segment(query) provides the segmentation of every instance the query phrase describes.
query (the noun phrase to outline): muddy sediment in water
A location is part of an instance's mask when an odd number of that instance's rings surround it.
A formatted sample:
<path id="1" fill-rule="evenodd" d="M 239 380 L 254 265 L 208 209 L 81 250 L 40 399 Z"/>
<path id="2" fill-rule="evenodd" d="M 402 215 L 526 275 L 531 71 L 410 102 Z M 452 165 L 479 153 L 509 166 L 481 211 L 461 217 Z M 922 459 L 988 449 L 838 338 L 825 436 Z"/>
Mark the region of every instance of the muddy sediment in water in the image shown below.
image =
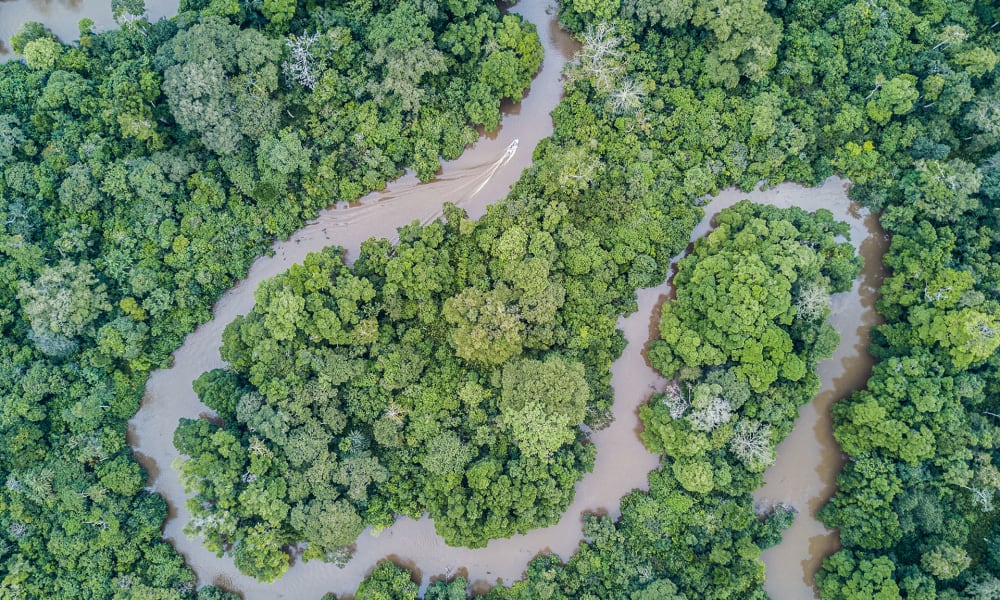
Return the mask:
<path id="1" fill-rule="evenodd" d="M 767 506 L 779 502 L 792 505 L 799 511 L 792 526 L 785 532 L 781 543 L 763 553 L 762 558 L 767 568 L 765 590 L 776 600 L 810 600 L 818 597 L 814 585 L 814 576 L 824 559 L 840 548 L 838 533 L 825 527 L 815 516 L 836 490 L 836 475 L 842 470 L 845 458 L 833 436 L 833 425 L 829 410 L 831 404 L 864 387 L 875 361 L 868 352 L 870 329 L 883 321 L 874 308 L 885 271 L 882 261 L 889 242 L 878 221 L 878 217 L 852 203 L 846 205 L 846 214 L 842 209 L 846 199 L 837 180 L 830 180 L 809 200 L 793 204 L 811 210 L 822 207 L 831 209 L 837 218 L 851 224 L 851 240 L 866 263 L 849 292 L 832 295 L 831 302 L 832 313 L 828 320 L 840 334 L 840 344 L 832 357 L 820 363 L 817 370 L 822 387 L 811 403 L 802 407 L 794 429 L 776 449 L 777 460 L 764 474 L 765 484 L 753 494 L 759 506 Z M 839 200 L 835 206 L 827 204 L 828 193 L 831 200 Z"/>
<path id="2" fill-rule="evenodd" d="M 545 60 L 526 97 L 504 116 L 500 129 L 485 136 L 459 158 L 446 164 L 436 180 L 421 185 L 411 173 L 390 184 L 385 191 L 369 195 L 349 208 L 341 207 L 323 211 L 318 218 L 273 247 L 273 255 L 255 260 L 246 278 L 224 294 L 213 308 L 213 320 L 199 327 L 174 354 L 173 367 L 152 373 L 141 409 L 130 422 L 129 441 L 141 463 L 150 471 L 149 489 L 163 495 L 176 513 L 166 522 L 164 536 L 182 553 L 203 584 L 223 580 L 227 589 L 240 590 L 246 598 L 318 598 L 325 593 L 350 594 L 379 560 L 389 557 L 420 569 L 425 585 L 433 576 L 454 575 L 464 568 L 470 581 L 479 588 L 519 578 L 530 559 L 547 548 L 568 557 L 576 548 L 581 532 L 580 513 L 585 510 L 616 509 L 618 498 L 644 479 L 648 469 L 613 495 L 578 493 L 578 503 L 557 526 L 508 539 L 492 541 L 485 549 L 450 548 L 435 534 L 431 520 L 400 519 L 394 526 L 377 533 L 369 529 L 357 540 L 355 556 L 343 570 L 331 564 L 296 561 L 282 579 L 272 584 L 261 583 L 240 574 L 229 557 L 218 558 L 202 546 L 200 540 L 187 538 L 182 531 L 190 516 L 184 506 L 187 496 L 172 464 L 179 456 L 171 441 L 179 418 L 194 418 L 207 411 L 191 389 L 191 382 L 206 370 L 225 366 L 219 354 L 222 330 L 237 316 L 249 312 L 254 303 L 253 292 L 261 281 L 283 272 L 312 252 L 334 244 L 345 248 L 348 262 L 354 260 L 361 243 L 372 237 L 396 238 L 396 229 L 414 221 L 428 222 L 439 216 L 444 202 L 452 202 L 465 209 L 473 219 L 483 215 L 488 205 L 502 199 L 529 164 L 536 144 L 553 131 L 549 114 L 562 97 L 561 69 L 579 47 L 573 39 L 558 28 L 553 8 L 532 0 L 512 9 L 536 25 L 545 50 Z M 603 503 L 604 498 L 613 498 L 610 507 Z"/>
<path id="3" fill-rule="evenodd" d="M 748 193 L 731 188 L 712 198 L 704 208 L 707 215 L 691 234 L 692 241 L 707 234 L 714 227 L 713 218 L 718 212 L 744 199 L 781 208 L 796 207 L 811 211 L 823 208 L 831 211 L 836 219 L 849 223 L 851 241 L 866 263 L 848 292 L 832 295 L 829 322 L 839 332 L 841 341 L 833 356 L 817 365 L 822 387 L 816 397 L 801 409 L 793 430 L 776 449 L 777 460 L 764 474 L 765 485 L 754 492 L 755 503 L 763 509 L 778 503 L 790 504 L 799 511 L 792 527 L 785 532 L 781 543 L 762 554 L 766 569 L 765 590 L 776 600 L 810 600 L 817 597 L 814 587 L 814 576 L 824 559 L 840 548 L 837 531 L 827 529 L 816 518 L 817 513 L 836 490 L 836 477 L 846 460 L 833 436 L 832 420 L 829 411 L 831 404 L 862 388 L 870 375 L 874 360 L 868 353 L 869 330 L 882 322 L 874 307 L 885 271 L 881 260 L 890 243 L 875 214 L 849 200 L 847 193 L 849 183 L 834 176 L 818 187 L 808 188 L 789 183 Z M 651 339 L 657 337 L 658 310 L 651 317 Z M 672 297 L 673 289 L 667 289 L 662 301 Z"/>
<path id="4" fill-rule="evenodd" d="M 835 177 L 812 189 L 788 183 L 773 188 L 746 193 L 732 188 L 712 197 L 704 207 L 706 216 L 696 227 L 691 237 L 692 242 L 708 233 L 714 226 L 714 215 L 744 199 L 781 208 L 796 207 L 811 211 L 823 208 L 831 211 L 836 219 L 849 223 L 851 241 L 864 260 L 864 266 L 849 291 L 832 295 L 829 322 L 839 332 L 841 341 L 833 356 L 817 365 L 822 387 L 816 397 L 801 409 L 793 430 L 776 449 L 777 460 L 764 474 L 765 485 L 754 492 L 755 503 L 763 509 L 778 503 L 790 504 L 799 511 L 793 525 L 785 532 L 781 543 L 763 553 L 762 558 L 767 569 L 764 589 L 776 600 L 810 600 L 818 597 L 814 588 L 814 576 L 824 559 L 839 548 L 839 535 L 818 521 L 815 515 L 836 490 L 836 477 L 846 460 L 833 436 L 833 426 L 829 411 L 831 404 L 864 387 L 875 360 L 868 354 L 869 330 L 883 321 L 874 308 L 885 271 L 882 260 L 890 241 L 880 226 L 877 215 L 850 201 L 847 194 L 848 182 Z M 663 292 L 650 319 L 650 339 L 658 338 L 659 304 L 673 298 L 674 291 L 670 285 L 662 287 Z"/>
<path id="5" fill-rule="evenodd" d="M 34 21 L 43 23 L 63 42 L 70 43 L 80 39 L 78 23 L 81 19 L 88 18 L 94 22 L 93 30 L 100 31 L 118 27 L 112 15 L 111 0 L 0 0 L 0 62 L 13 56 L 9 40 L 19 29 L 23 23 Z M 179 0 L 152 0 L 146 2 L 146 18 L 152 22 L 175 15 L 179 4 Z"/>
<path id="6" fill-rule="evenodd" d="M 545 49 L 545 64 L 521 104 L 504 103 L 504 120 L 497 131 L 487 133 L 459 159 L 448 163 L 434 182 L 420 185 L 411 173 L 353 206 L 326 211 L 287 240 L 274 245 L 274 255 L 255 260 L 247 277 L 226 293 L 214 308 L 214 318 L 190 335 L 174 356 L 174 367 L 152 374 L 142 408 L 130 423 L 129 441 L 149 475 L 149 489 L 164 495 L 170 507 L 164 533 L 198 575 L 201 584 L 212 583 L 252 598 L 318 598 L 327 592 L 351 594 L 365 574 L 381 559 L 388 558 L 413 567 L 424 585 L 441 577 L 466 576 L 475 592 L 520 578 L 527 563 L 539 553 L 553 552 L 567 559 L 579 545 L 585 511 L 619 516 L 619 499 L 633 489 L 647 487 L 647 473 L 658 465 L 658 457 L 647 452 L 639 439 L 638 407 L 666 382 L 648 366 L 642 353 L 648 340 L 656 335 L 660 304 L 673 293 L 669 284 L 638 291 L 638 311 L 618 322 L 629 344 L 612 368 L 615 423 L 591 436 L 597 450 L 595 469 L 576 485 L 576 498 L 558 524 L 472 550 L 448 547 L 435 533 L 430 519 L 403 519 L 377 535 L 369 529 L 358 539 L 356 557 L 343 569 L 324 563 L 296 561 L 284 578 L 270 585 L 242 576 L 228 557 L 219 558 L 181 532 L 190 515 L 183 506 L 187 497 L 172 464 L 178 457 L 171 438 L 179 418 L 210 414 L 191 390 L 191 382 L 204 371 L 224 365 L 219 355 L 222 329 L 236 316 L 251 310 L 256 284 L 303 260 L 306 254 L 332 244 L 346 248 L 349 262 L 362 242 L 372 236 L 394 239 L 396 228 L 414 221 L 427 222 L 439 216 L 443 201 L 453 201 L 477 219 L 490 204 L 503 198 L 524 167 L 529 166 L 535 145 L 553 130 L 549 114 L 561 97 L 560 71 L 578 45 L 558 27 L 552 7 L 533 0 L 514 9 L 536 24 Z M 803 407 L 795 429 L 778 448 L 776 462 L 765 474 L 765 486 L 754 495 L 761 505 L 785 501 L 801 511 L 782 543 L 763 554 L 769 572 L 765 587 L 775 600 L 813 599 L 812 577 L 822 559 L 837 548 L 837 536 L 815 520 L 815 513 L 832 493 L 843 458 L 833 439 L 828 405 L 864 385 L 873 362 L 866 352 L 869 328 L 879 322 L 873 306 L 882 275 L 881 258 L 888 243 L 875 218 L 847 200 L 844 181 L 832 179 L 816 189 L 787 184 L 749 194 L 729 189 L 706 204 L 706 216 L 693 232 L 692 240 L 707 234 L 718 211 L 744 198 L 781 207 L 826 208 L 851 224 L 852 240 L 866 259 L 866 267 L 850 292 L 833 296 L 831 322 L 842 335 L 836 355 L 818 366 L 823 386 L 813 403 Z M 25 20 L 42 21 L 65 42 L 79 38 L 77 21 L 91 17 L 97 30 L 115 27 L 108 0 L 0 0 L 0 61 L 9 58 L 9 38 Z M 150 20 L 175 13 L 177 0 L 146 3 Z"/>

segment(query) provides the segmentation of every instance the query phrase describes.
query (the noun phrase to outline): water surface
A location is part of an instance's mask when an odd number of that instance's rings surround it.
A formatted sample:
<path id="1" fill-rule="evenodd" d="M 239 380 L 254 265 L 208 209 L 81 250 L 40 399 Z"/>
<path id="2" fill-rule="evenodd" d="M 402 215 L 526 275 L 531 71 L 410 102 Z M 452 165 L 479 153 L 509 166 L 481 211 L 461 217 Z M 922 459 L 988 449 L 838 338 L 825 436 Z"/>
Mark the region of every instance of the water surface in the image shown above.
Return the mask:
<path id="1" fill-rule="evenodd" d="M 376 536 L 369 530 L 358 539 L 356 557 L 343 569 L 319 562 L 297 563 L 275 584 L 263 584 L 239 574 L 228 557 L 218 558 L 181 532 L 190 515 L 183 506 L 187 497 L 172 464 L 178 457 L 171 438 L 179 418 L 212 414 L 194 395 L 190 383 L 204 371 L 224 365 L 219 354 L 222 329 L 236 316 L 250 311 L 256 284 L 303 260 L 306 254 L 335 243 L 346 248 L 349 263 L 356 256 L 360 243 L 372 236 L 394 238 L 396 228 L 416 220 L 425 223 L 437 217 L 445 200 L 461 205 L 475 219 L 483 214 L 487 205 L 502 199 L 531 159 L 535 145 L 553 131 L 549 114 L 561 97 L 560 70 L 578 46 L 558 28 L 551 6 L 530 0 L 513 9 L 537 25 L 545 50 L 545 62 L 522 104 L 505 104 L 505 117 L 499 130 L 488 134 L 456 161 L 448 162 L 434 183 L 419 184 L 411 173 L 352 208 L 327 210 L 288 240 L 274 244 L 274 255 L 255 260 L 246 279 L 227 292 L 214 307 L 214 318 L 189 336 L 174 356 L 174 367 L 152 374 L 142 408 L 130 423 L 129 440 L 150 475 L 149 488 L 165 496 L 171 511 L 163 533 L 185 557 L 202 584 L 215 583 L 244 593 L 246 598 L 318 598 L 328 591 L 350 595 L 367 572 L 384 557 L 410 567 L 425 586 L 433 576 L 464 574 L 478 591 L 520 578 L 528 561 L 541 552 L 554 552 L 567 559 L 581 541 L 581 514 L 590 511 L 619 516 L 619 499 L 633 489 L 647 487 L 647 473 L 658 465 L 658 457 L 647 452 L 638 437 L 637 408 L 667 383 L 647 365 L 642 352 L 657 324 L 660 304 L 671 291 L 669 283 L 637 292 L 639 311 L 619 321 L 628 343 L 621 358 L 612 365 L 615 423 L 591 437 L 597 448 L 596 469 L 577 484 L 575 500 L 558 524 L 472 550 L 447 547 L 435 533 L 430 519 L 403 519 Z M 826 208 L 851 224 L 853 241 L 867 263 L 851 291 L 833 296 L 831 321 L 843 339 L 835 356 L 818 366 L 823 388 L 812 403 L 802 408 L 795 430 L 777 449 L 777 461 L 765 474 L 765 486 L 754 495 L 761 505 L 786 501 L 801 511 L 782 543 L 762 555 L 769 573 L 765 587 L 775 600 L 813 599 L 812 577 L 823 558 L 838 548 L 838 537 L 815 520 L 815 513 L 833 492 L 843 458 L 832 437 L 828 405 L 864 385 L 873 361 L 866 351 L 869 327 L 879 322 L 873 306 L 883 273 L 880 261 L 888 243 L 875 218 L 848 201 L 844 182 L 833 178 L 820 187 L 810 189 L 790 184 L 748 194 L 729 189 L 710 201 L 703 220 L 692 233 L 692 240 L 707 234 L 718 211 L 744 198 L 783 207 Z M 25 20 L 41 21 L 66 43 L 78 39 L 78 20 L 92 18 L 96 31 L 114 27 L 109 0 L 0 0 L 0 61 L 9 50 L 9 38 Z M 152 20 L 175 13 L 178 0 L 147 2 L 147 16 Z"/>
<path id="2" fill-rule="evenodd" d="M 15 34 L 23 23 L 31 21 L 43 22 L 62 42 L 71 43 L 79 39 L 78 21 L 87 17 L 94 22 L 94 31 L 101 31 L 117 27 L 111 12 L 111 0 L 0 0 L 0 61 L 11 57 L 10 37 Z M 175 15 L 179 4 L 179 0 L 147 0 L 146 5 L 146 17 L 151 21 Z"/>

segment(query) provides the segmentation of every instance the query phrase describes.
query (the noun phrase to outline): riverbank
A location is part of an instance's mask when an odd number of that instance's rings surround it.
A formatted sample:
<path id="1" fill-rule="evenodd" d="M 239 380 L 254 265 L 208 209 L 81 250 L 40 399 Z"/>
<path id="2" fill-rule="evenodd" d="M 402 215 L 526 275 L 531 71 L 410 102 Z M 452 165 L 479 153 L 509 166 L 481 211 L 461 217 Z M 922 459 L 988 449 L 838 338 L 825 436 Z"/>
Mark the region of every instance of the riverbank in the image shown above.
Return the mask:
<path id="1" fill-rule="evenodd" d="M 0 1 L 0 61 L 7 60 L 14 56 L 11 50 L 10 39 L 19 29 L 23 23 L 34 21 L 43 23 L 63 42 L 70 43 L 80 39 L 78 22 L 85 18 L 92 20 L 95 32 L 116 28 L 117 24 L 113 18 L 110 0 L 41 0 L 21 1 Z M 179 0 L 159 0 L 146 3 L 146 17 L 151 22 L 176 15 L 179 4 Z"/>
<path id="2" fill-rule="evenodd" d="M 287 239 L 274 245 L 272 255 L 255 260 L 246 278 L 227 292 L 214 306 L 213 320 L 198 328 L 175 353 L 173 367 L 153 373 L 148 381 L 143 405 L 130 422 L 129 440 L 139 460 L 150 474 L 149 489 L 165 496 L 171 509 L 163 534 L 182 553 L 202 584 L 213 583 L 243 592 L 246 598 L 316 598 L 327 592 L 353 593 L 358 583 L 378 561 L 388 556 L 403 564 L 411 564 L 429 575 L 467 569 L 470 580 L 492 583 L 500 573 L 511 574 L 504 580 L 515 580 L 538 549 L 548 548 L 546 532 L 493 542 L 484 550 L 445 547 L 428 519 L 416 521 L 402 519 L 376 537 L 367 531 L 358 541 L 354 559 L 343 570 L 327 563 L 295 563 L 279 582 L 270 586 L 239 574 L 229 558 L 219 558 L 182 532 L 190 517 L 184 506 L 187 496 L 172 464 L 179 456 L 173 445 L 173 431 L 180 418 L 210 414 L 193 393 L 191 382 L 204 371 L 223 366 L 219 351 L 223 329 L 235 316 L 248 313 L 254 304 L 253 293 L 260 282 L 284 271 L 310 253 L 333 244 L 345 248 L 348 263 L 354 260 L 361 243 L 371 237 L 395 238 L 396 228 L 414 221 L 427 222 L 438 216 L 445 200 L 458 204 L 475 219 L 484 214 L 487 206 L 500 200 L 530 163 L 535 146 L 552 132 L 550 113 L 562 97 L 561 69 L 579 48 L 574 40 L 559 28 L 554 12 L 541 3 L 523 3 L 511 10 L 537 26 L 546 58 L 526 97 L 517 105 L 507 106 L 500 128 L 481 138 L 458 159 L 447 163 L 434 181 L 420 185 L 412 173 L 390 184 L 385 191 L 368 195 L 350 209 L 331 208 Z M 573 524 L 576 532 L 563 549 L 567 554 L 575 549 L 580 530 L 578 517 Z M 509 152 L 516 140 L 516 152 Z"/>

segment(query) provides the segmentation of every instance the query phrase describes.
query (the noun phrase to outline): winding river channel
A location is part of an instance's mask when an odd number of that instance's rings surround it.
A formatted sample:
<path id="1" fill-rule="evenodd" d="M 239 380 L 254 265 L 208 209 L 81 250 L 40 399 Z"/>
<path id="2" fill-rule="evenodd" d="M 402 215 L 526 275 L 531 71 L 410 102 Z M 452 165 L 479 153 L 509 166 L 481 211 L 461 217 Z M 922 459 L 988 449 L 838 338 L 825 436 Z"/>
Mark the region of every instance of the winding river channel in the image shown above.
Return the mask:
<path id="1" fill-rule="evenodd" d="M 333 244 L 344 246 L 350 263 L 362 242 L 371 237 L 395 238 L 396 228 L 414 221 L 427 222 L 439 216 L 445 200 L 458 204 L 474 218 L 483 215 L 488 205 L 501 200 L 529 162 L 536 144 L 553 131 L 549 114 L 561 98 L 561 70 L 579 46 L 557 26 L 553 6 L 540 0 L 524 0 L 512 10 L 536 24 L 545 50 L 545 62 L 522 103 L 505 105 L 501 128 L 482 137 L 457 160 L 447 163 L 435 181 L 420 185 L 411 173 L 351 206 L 334 206 L 284 241 L 274 244 L 272 255 L 256 259 L 245 279 L 224 294 L 214 307 L 213 319 L 190 334 L 174 355 L 173 366 L 151 375 L 142 407 L 129 424 L 129 442 L 149 475 L 149 489 L 165 496 L 171 510 L 163 534 L 182 553 L 201 581 L 244 593 L 244 598 L 320 598 L 325 592 L 350 595 L 367 572 L 384 557 L 411 568 L 425 586 L 432 577 L 464 574 L 477 592 L 521 577 L 527 563 L 539 553 L 553 552 L 567 559 L 579 545 L 585 511 L 619 515 L 619 499 L 633 489 L 646 487 L 648 473 L 659 465 L 658 457 L 647 452 L 639 439 L 638 407 L 666 383 L 645 363 L 644 348 L 656 328 L 660 305 L 672 290 L 669 283 L 638 291 L 638 311 L 618 322 L 629 343 L 613 367 L 614 423 L 591 437 L 597 449 L 596 467 L 577 484 L 575 500 L 557 525 L 491 543 L 479 550 L 448 547 L 435 533 L 430 519 L 402 519 L 376 535 L 368 529 L 357 541 L 355 556 L 344 569 L 318 562 L 295 563 L 280 581 L 266 585 L 240 574 L 228 557 L 219 558 L 182 532 L 190 516 L 184 507 L 187 497 L 174 466 L 179 457 L 171 439 L 179 418 L 213 414 L 196 397 L 190 383 L 204 371 L 225 366 L 219 354 L 222 331 L 236 316 L 251 311 L 256 285 L 302 261 L 307 254 Z M 728 189 L 705 204 L 705 217 L 691 235 L 692 240 L 707 234 L 718 211 L 744 198 L 781 207 L 826 208 L 851 225 L 851 238 L 867 263 L 851 291 L 833 297 L 831 322 L 842 335 L 837 354 L 819 366 L 823 389 L 812 403 L 802 409 L 795 430 L 778 448 L 776 463 L 765 474 L 765 485 L 754 496 L 761 507 L 783 501 L 801 511 L 782 543 L 764 553 L 768 590 L 776 600 L 813 599 L 812 576 L 822 559 L 837 548 L 838 538 L 815 519 L 815 513 L 831 494 L 844 459 L 832 437 L 828 406 L 864 384 L 873 362 L 866 350 L 869 328 L 878 321 L 874 306 L 882 276 L 881 258 L 888 243 L 875 218 L 848 200 L 845 182 L 834 177 L 815 189 L 788 184 L 750 194 Z M 0 35 L 5 44 L 21 20 L 40 20 L 66 40 L 76 39 L 76 22 L 85 16 L 94 19 L 99 29 L 113 26 L 107 0 L 0 0 Z M 152 19 L 176 11 L 177 0 L 148 2 Z"/>

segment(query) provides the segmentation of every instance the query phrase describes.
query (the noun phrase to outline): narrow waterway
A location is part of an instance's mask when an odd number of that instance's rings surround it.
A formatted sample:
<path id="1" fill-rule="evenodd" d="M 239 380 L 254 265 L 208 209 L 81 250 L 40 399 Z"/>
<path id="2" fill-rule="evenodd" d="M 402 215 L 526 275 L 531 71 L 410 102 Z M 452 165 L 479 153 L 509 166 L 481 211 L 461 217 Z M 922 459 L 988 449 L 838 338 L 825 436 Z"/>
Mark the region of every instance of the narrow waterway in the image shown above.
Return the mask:
<path id="1" fill-rule="evenodd" d="M 12 56 L 10 42 L 11 36 L 15 34 L 23 23 L 33 21 L 44 23 L 62 42 L 71 43 L 79 39 L 78 21 L 87 17 L 93 21 L 95 31 L 107 30 L 117 26 L 114 20 L 111 9 L 111 0 L 0 0 L 0 61 Z M 146 5 L 146 16 L 150 22 L 175 15 L 179 4 L 179 0 L 147 0 Z"/>
<path id="2" fill-rule="evenodd" d="M 190 335 L 174 355 L 174 367 L 152 374 L 142 408 L 130 423 L 129 440 L 149 474 L 149 489 L 165 495 L 171 511 L 163 533 L 183 554 L 202 584 L 212 583 L 243 592 L 246 598 L 318 598 L 325 593 L 351 594 L 365 574 L 383 557 L 410 566 L 425 585 L 434 576 L 464 574 L 478 591 L 520 578 L 528 561 L 541 552 L 553 552 L 566 559 L 576 550 L 581 536 L 581 515 L 590 511 L 619 515 L 619 499 L 633 489 L 646 487 L 648 472 L 658 466 L 658 458 L 645 450 L 639 439 L 638 407 L 666 383 L 646 363 L 642 352 L 657 324 L 660 303 L 672 291 L 669 284 L 638 291 L 638 311 L 618 322 L 629 344 L 612 367 L 615 423 L 591 437 L 598 450 L 594 471 L 577 484 L 575 500 L 557 525 L 504 540 L 495 540 L 483 549 L 450 548 L 435 534 L 430 519 L 403 519 L 376 536 L 367 531 L 358 539 L 356 557 L 343 569 L 322 563 L 296 564 L 275 584 L 263 584 L 239 574 L 229 558 L 218 558 L 181 532 L 190 516 L 183 505 L 187 497 L 172 464 L 179 458 L 171 439 L 179 418 L 212 414 L 193 394 L 190 383 L 204 371 L 224 365 L 218 353 L 223 329 L 235 316 L 249 312 L 258 283 L 303 260 L 306 254 L 334 244 L 346 247 L 349 262 L 362 242 L 372 236 L 394 239 L 396 228 L 416 220 L 424 223 L 438 216 L 445 200 L 463 206 L 473 218 L 481 216 L 489 204 L 501 200 L 526 166 L 537 143 L 553 131 L 549 114 L 561 97 L 560 71 L 578 45 L 557 27 L 553 7 L 538 0 L 525 0 L 513 10 L 537 25 L 545 50 L 545 62 L 523 102 L 506 106 L 502 128 L 483 137 L 459 159 L 447 164 L 435 182 L 419 185 L 412 173 L 391 184 L 386 191 L 370 195 L 355 207 L 330 209 L 285 241 L 274 244 L 274 255 L 255 260 L 246 279 L 227 292 L 214 307 L 214 319 Z M 874 304 L 883 273 L 880 261 L 888 243 L 875 218 L 848 201 L 844 181 L 835 178 L 814 189 L 788 184 L 750 194 L 728 189 L 705 205 L 706 216 L 691 235 L 692 240 L 707 234 L 718 211 L 744 198 L 781 207 L 826 208 L 851 225 L 852 240 L 867 263 L 851 291 L 833 296 L 831 322 L 842 335 L 836 355 L 818 366 L 823 388 L 812 403 L 802 408 L 795 430 L 778 448 L 778 460 L 765 474 L 765 486 L 754 495 L 761 506 L 785 501 L 801 511 L 782 543 L 763 554 L 768 571 L 765 587 L 775 600 L 814 599 L 812 578 L 822 559 L 837 548 L 838 537 L 815 520 L 816 512 L 833 492 L 843 458 L 833 439 L 828 406 L 864 385 L 873 361 L 866 351 L 870 326 L 879 323 Z M 0 0 L 0 59 L 9 58 L 9 38 L 25 20 L 42 21 L 65 42 L 78 39 L 77 21 L 85 17 L 94 20 L 96 30 L 114 27 L 109 0 Z M 146 2 L 150 20 L 175 13 L 178 0 Z"/>
<path id="3" fill-rule="evenodd" d="M 839 533 L 825 527 L 815 516 L 835 491 L 837 474 L 841 471 L 845 458 L 833 437 L 833 427 L 829 410 L 832 403 L 844 398 L 865 385 L 874 362 L 868 351 L 870 328 L 882 322 L 874 307 L 885 272 L 882 259 L 888 247 L 888 237 L 883 231 L 875 214 L 847 201 L 843 180 L 830 179 L 822 187 L 809 189 L 791 186 L 781 186 L 761 196 L 750 194 L 750 199 L 782 206 L 794 205 L 809 210 L 827 208 L 851 226 L 851 240 L 866 263 L 849 292 L 833 295 L 831 302 L 832 313 L 828 320 L 840 334 L 841 341 L 833 356 L 817 365 L 822 387 L 811 403 L 802 407 L 794 429 L 777 448 L 777 460 L 764 474 L 765 485 L 753 494 L 759 506 L 764 507 L 780 502 L 792 505 L 799 511 L 791 528 L 786 531 L 780 544 L 764 552 L 762 558 L 767 568 L 764 587 L 774 600 L 810 600 L 817 597 L 813 579 L 824 558 L 839 549 Z"/>
<path id="4" fill-rule="evenodd" d="M 579 47 L 573 39 L 558 28 L 554 7 L 544 2 L 526 1 L 511 9 L 536 25 L 545 51 L 545 60 L 522 103 L 507 106 L 500 129 L 483 137 L 460 158 L 447 164 L 434 182 L 420 185 L 411 174 L 391 183 L 386 191 L 366 196 L 357 206 L 328 209 L 289 239 L 275 244 L 273 255 L 255 260 L 246 278 L 224 294 L 214 307 L 213 320 L 199 327 L 174 354 L 173 367 L 153 373 L 147 384 L 143 405 L 130 423 L 129 441 L 142 465 L 150 472 L 149 489 L 165 496 L 171 509 L 163 533 L 185 557 L 203 584 L 212 583 L 243 592 L 246 598 L 318 598 L 325 593 L 351 594 L 365 574 L 380 560 L 387 557 L 417 569 L 427 584 L 429 576 L 462 572 L 481 587 L 519 578 L 526 564 L 540 551 L 550 549 L 567 557 L 575 549 L 581 533 L 580 514 L 583 510 L 616 509 L 619 497 L 644 481 L 648 468 L 631 480 L 622 480 L 618 488 L 611 484 L 617 477 L 613 463 L 605 479 L 599 472 L 589 475 L 590 487 L 577 492 L 578 501 L 557 526 L 510 539 L 497 540 L 480 550 L 447 547 L 435 533 L 430 519 L 402 519 L 376 536 L 367 531 L 359 538 L 353 560 L 343 569 L 319 562 L 295 563 L 279 582 L 266 585 L 238 573 L 229 557 L 219 558 L 182 532 L 190 516 L 184 505 L 187 497 L 173 464 L 179 456 L 171 441 L 179 418 L 211 414 L 192 391 L 191 382 L 204 371 L 224 366 L 219 353 L 222 331 L 237 315 L 246 314 L 253 307 L 253 293 L 259 283 L 302 261 L 308 253 L 333 244 L 346 248 L 348 263 L 355 257 L 361 243 L 371 237 L 395 238 L 397 228 L 414 221 L 427 222 L 440 215 L 444 201 L 454 202 L 477 219 L 490 204 L 502 199 L 527 165 L 538 142 L 553 131 L 549 114 L 562 97 L 561 69 Z M 625 433 L 639 444 L 631 428 Z"/>

